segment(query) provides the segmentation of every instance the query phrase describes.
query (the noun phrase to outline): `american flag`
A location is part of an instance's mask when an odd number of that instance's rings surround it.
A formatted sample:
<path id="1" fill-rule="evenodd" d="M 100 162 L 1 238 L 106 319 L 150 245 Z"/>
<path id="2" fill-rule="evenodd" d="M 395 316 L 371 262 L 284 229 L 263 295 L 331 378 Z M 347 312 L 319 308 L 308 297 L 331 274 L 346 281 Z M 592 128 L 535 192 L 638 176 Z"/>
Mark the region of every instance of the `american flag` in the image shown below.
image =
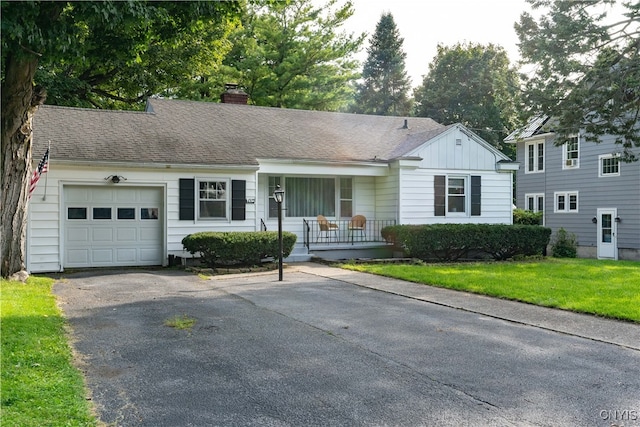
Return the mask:
<path id="1" fill-rule="evenodd" d="M 47 149 L 42 159 L 39 163 L 37 167 L 33 172 L 30 182 L 29 189 L 29 200 L 36 187 L 41 175 L 48 171 L 49 153 L 49 149 Z"/>

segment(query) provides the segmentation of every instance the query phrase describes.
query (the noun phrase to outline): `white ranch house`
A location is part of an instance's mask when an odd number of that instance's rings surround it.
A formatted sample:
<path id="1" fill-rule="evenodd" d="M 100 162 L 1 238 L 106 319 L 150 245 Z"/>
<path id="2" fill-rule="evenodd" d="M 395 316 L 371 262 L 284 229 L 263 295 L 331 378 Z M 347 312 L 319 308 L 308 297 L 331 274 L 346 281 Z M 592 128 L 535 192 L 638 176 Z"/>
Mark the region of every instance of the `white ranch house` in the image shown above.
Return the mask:
<path id="1" fill-rule="evenodd" d="M 31 272 L 56 272 L 74 268 L 125 266 L 167 265 L 175 257 L 190 257 L 180 242 L 186 235 L 203 230 L 240 231 L 278 230 L 273 191 L 280 184 L 285 192 L 283 229 L 298 234 L 296 248 L 289 260 L 308 259 L 313 254 L 333 258 L 353 258 L 388 247 L 379 234 L 383 226 L 393 224 L 465 223 L 512 223 L 512 172 L 518 165 L 460 124 L 443 126 L 428 118 L 402 118 L 248 106 L 242 96 L 239 103 L 208 103 L 150 98 L 145 112 L 118 111 L 41 106 L 34 117 L 34 162 L 39 161 L 51 141 L 49 172 L 43 175 L 30 202 L 27 238 L 27 269 Z M 365 229 L 356 236 L 348 231 L 349 219 L 356 214 L 367 217 Z M 338 226 L 337 232 L 319 234 L 317 215 L 323 215 Z"/>

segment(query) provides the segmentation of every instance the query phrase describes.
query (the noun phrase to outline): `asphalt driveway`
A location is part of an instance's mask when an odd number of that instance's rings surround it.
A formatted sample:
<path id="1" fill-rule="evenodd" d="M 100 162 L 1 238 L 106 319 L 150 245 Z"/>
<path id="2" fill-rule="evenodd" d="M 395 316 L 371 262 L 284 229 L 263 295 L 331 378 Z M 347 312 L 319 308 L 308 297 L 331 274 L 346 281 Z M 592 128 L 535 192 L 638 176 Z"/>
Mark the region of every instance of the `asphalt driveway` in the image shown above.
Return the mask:
<path id="1" fill-rule="evenodd" d="M 640 425 L 640 326 L 604 320 L 461 293 L 435 291 L 431 288 L 308 263 L 285 270 L 285 281 L 278 282 L 276 273 L 221 276 L 208 280 L 189 273 L 161 270 L 67 274 L 54 288 L 74 335 L 74 346 L 102 421 L 115 426 L 432 426 L 436 425 L 475 426 L 583 426 Z M 193 330 L 179 330 L 163 325 L 168 318 L 184 315 L 197 319 Z"/>

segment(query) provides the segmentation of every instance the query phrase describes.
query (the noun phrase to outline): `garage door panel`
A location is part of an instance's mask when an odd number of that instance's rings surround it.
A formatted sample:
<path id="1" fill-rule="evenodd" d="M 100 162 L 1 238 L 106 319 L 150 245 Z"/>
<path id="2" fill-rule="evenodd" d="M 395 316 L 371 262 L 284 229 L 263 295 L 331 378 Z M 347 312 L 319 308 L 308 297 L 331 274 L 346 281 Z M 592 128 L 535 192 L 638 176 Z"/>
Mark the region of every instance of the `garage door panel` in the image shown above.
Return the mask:
<path id="1" fill-rule="evenodd" d="M 119 263 L 130 263 L 128 262 L 135 263 L 137 260 L 137 248 L 117 248 L 116 251 L 116 258 Z"/>
<path id="2" fill-rule="evenodd" d="M 93 263 L 102 263 L 100 264 L 109 263 L 113 263 L 113 250 L 110 248 L 106 248 L 104 249 L 91 249 L 92 259 Z"/>
<path id="3" fill-rule="evenodd" d="M 138 237 L 139 233 L 137 228 L 133 227 L 129 227 L 125 228 L 118 228 L 117 231 L 117 239 L 116 237 L 117 242 L 134 242 L 139 240 Z"/>
<path id="4" fill-rule="evenodd" d="M 89 263 L 89 249 L 71 249 L 66 251 L 66 258 L 67 262 L 70 266 L 74 266 L 85 265 Z"/>
<path id="5" fill-rule="evenodd" d="M 159 219 L 163 204 L 163 192 L 162 188 L 111 186 L 107 187 L 95 186 L 65 186 L 63 190 L 64 194 L 64 221 L 65 233 L 64 250 L 65 256 L 64 267 L 96 267 L 117 266 L 162 265 L 164 249 L 163 221 Z M 81 209 L 90 215 L 73 215 L 71 220 L 66 214 L 69 208 Z M 111 219 L 106 217 L 106 212 L 112 212 Z"/>
<path id="6" fill-rule="evenodd" d="M 146 242 L 153 241 L 157 241 L 161 239 L 161 234 L 162 234 L 160 230 L 156 228 L 142 228 L 139 230 L 140 234 L 140 241 Z"/>
<path id="7" fill-rule="evenodd" d="M 67 228 L 66 233 L 66 240 L 69 242 L 89 242 L 89 230 L 88 226 L 79 227 L 77 226 L 73 228 Z"/>
<path id="8" fill-rule="evenodd" d="M 143 262 L 151 262 L 157 259 L 162 256 L 161 253 L 161 249 L 159 248 L 141 248 L 140 251 L 140 260 Z"/>
<path id="9" fill-rule="evenodd" d="M 94 228 L 92 231 L 92 242 L 113 242 L 113 229 L 111 228 Z"/>

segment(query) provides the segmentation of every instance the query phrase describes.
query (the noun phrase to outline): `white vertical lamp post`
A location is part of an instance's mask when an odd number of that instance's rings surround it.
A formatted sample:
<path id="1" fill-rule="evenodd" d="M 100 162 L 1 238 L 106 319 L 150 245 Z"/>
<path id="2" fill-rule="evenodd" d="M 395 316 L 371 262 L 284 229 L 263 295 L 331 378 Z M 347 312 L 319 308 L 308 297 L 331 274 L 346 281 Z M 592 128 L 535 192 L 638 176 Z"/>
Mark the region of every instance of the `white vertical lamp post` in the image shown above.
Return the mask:
<path id="1" fill-rule="evenodd" d="M 274 191 L 273 195 L 278 207 L 278 229 L 279 251 L 279 281 L 283 281 L 283 249 L 282 226 L 282 204 L 284 196 L 284 190 L 281 189 L 280 185 L 278 185 Z"/>

